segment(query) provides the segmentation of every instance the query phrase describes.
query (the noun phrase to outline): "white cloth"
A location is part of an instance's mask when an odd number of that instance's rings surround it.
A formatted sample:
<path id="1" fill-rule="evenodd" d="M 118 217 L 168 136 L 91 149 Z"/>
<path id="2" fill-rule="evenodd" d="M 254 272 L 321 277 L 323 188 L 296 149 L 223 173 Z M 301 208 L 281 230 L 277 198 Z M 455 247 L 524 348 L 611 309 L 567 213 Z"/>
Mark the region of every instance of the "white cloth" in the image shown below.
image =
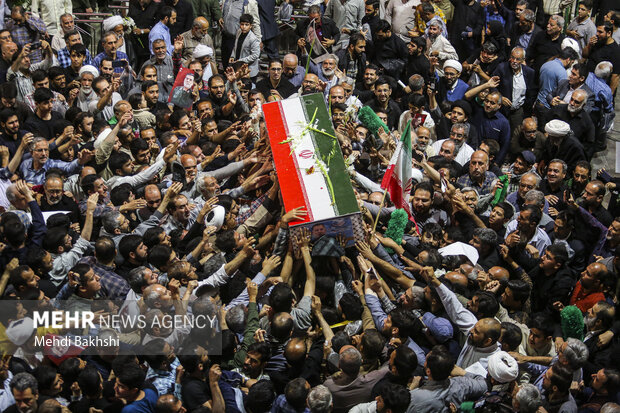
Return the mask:
<path id="1" fill-rule="evenodd" d="M 72 14 L 72 0 L 32 0 L 31 7 L 31 11 L 39 16 L 44 22 L 46 24 L 48 33 L 53 36 L 59 32 L 60 22 L 60 15 L 67 13 Z"/>
<path id="2" fill-rule="evenodd" d="M 469 162 L 472 155 L 475 151 L 474 149 L 470 147 L 467 143 L 463 143 L 461 147 L 455 157 L 454 160 L 462 166 Z M 447 139 L 443 139 L 433 143 L 432 147 L 435 153 L 439 154 L 441 146 Z"/>
<path id="3" fill-rule="evenodd" d="M 402 0 L 390 0 L 385 10 L 385 20 L 391 23 L 393 33 L 401 38 L 404 42 L 409 42 L 408 31 L 415 28 L 415 9 L 420 4 L 420 0 L 409 0 L 405 2 Z"/>

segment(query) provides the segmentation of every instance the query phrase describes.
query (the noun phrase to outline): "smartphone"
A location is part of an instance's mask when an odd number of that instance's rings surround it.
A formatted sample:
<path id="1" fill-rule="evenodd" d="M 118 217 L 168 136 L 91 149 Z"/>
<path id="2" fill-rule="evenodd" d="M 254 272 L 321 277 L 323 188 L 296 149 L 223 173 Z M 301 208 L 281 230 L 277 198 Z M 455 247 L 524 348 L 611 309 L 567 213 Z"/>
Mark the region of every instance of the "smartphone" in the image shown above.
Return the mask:
<path id="1" fill-rule="evenodd" d="M 125 67 L 127 64 L 127 62 L 123 60 L 116 60 L 112 62 L 112 67 L 115 68 Z"/>
<path id="2" fill-rule="evenodd" d="M 35 41 L 30 44 L 30 48 L 31 50 L 40 49 L 42 48 L 42 44 L 41 41 Z"/>
<path id="3" fill-rule="evenodd" d="M 429 82 L 429 85 L 430 89 L 434 91 L 436 87 L 436 83 L 435 79 L 431 79 Z"/>

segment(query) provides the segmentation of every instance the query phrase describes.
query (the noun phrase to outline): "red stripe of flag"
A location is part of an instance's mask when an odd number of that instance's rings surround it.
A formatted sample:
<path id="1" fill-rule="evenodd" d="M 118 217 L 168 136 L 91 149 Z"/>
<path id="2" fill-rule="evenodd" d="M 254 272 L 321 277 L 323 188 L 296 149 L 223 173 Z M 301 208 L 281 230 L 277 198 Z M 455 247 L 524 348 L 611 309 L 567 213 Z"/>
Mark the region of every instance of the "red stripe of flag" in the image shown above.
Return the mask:
<path id="1" fill-rule="evenodd" d="M 291 152 L 291 148 L 289 144 L 280 143 L 288 138 L 286 125 L 284 121 L 284 115 L 281 110 L 281 104 L 277 102 L 262 105 L 265 120 L 269 131 L 269 137 L 276 169 L 278 174 L 280 188 L 286 212 L 301 206 L 305 206 L 308 213 L 304 220 L 293 221 L 294 225 L 313 221 L 313 217 L 304 189 L 301 184 L 302 179 L 293 154 Z M 291 179 L 282 179 L 282 177 L 286 177 Z"/>

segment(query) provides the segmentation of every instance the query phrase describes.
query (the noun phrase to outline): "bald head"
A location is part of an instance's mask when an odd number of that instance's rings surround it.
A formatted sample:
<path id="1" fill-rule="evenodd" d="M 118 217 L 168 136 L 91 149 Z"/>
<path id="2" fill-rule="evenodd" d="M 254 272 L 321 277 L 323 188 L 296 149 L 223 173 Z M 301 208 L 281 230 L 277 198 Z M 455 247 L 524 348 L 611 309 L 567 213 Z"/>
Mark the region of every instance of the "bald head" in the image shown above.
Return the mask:
<path id="1" fill-rule="evenodd" d="M 461 273 L 456 271 L 445 273 L 444 278 L 449 281 L 454 285 L 458 285 L 466 289 L 468 285 L 468 280 L 467 276 Z"/>
<path id="2" fill-rule="evenodd" d="M 493 267 L 491 267 L 488 272 L 489 277 L 493 280 L 502 281 L 508 281 L 510 275 L 508 271 L 504 268 L 497 266 Z"/>
<path id="3" fill-rule="evenodd" d="M 289 364 L 294 365 L 305 360 L 306 352 L 306 346 L 304 338 L 293 338 L 288 343 L 285 348 L 284 355 Z"/>
<path id="4" fill-rule="evenodd" d="M 204 17 L 201 16 L 194 19 L 192 27 L 193 31 L 196 32 L 202 31 L 205 33 L 199 33 L 204 35 L 205 34 L 209 27 L 209 21 Z"/>

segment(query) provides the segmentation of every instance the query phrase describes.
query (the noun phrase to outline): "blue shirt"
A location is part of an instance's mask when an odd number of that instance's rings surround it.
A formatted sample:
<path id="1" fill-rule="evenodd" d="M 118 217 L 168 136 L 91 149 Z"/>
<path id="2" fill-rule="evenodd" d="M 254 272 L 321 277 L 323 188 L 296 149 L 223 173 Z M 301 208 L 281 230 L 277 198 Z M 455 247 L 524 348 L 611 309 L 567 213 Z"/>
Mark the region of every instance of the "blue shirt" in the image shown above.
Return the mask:
<path id="1" fill-rule="evenodd" d="M 296 69 L 295 73 L 293 77 L 289 79 L 288 77 L 284 76 L 285 78 L 297 88 L 299 88 L 305 75 L 305 71 L 304 67 L 298 65 Z"/>
<path id="2" fill-rule="evenodd" d="M 547 62 L 541 66 L 539 77 L 540 81 L 540 88 L 537 101 L 547 108 L 551 108 L 545 97 L 556 88 L 560 80 L 567 79 L 567 73 L 565 68 L 559 59 L 554 59 L 554 60 Z M 482 132 L 480 136 L 485 136 Z"/>
<path id="3" fill-rule="evenodd" d="M 508 151 L 510 146 L 510 126 L 509 122 L 504 115 L 498 112 L 491 117 L 488 117 L 485 112 L 481 117 L 479 134 L 486 139 L 492 139 L 497 140 L 500 146 L 500 150 L 496 157 L 496 163 L 501 166 Z"/>
<path id="4" fill-rule="evenodd" d="M 451 90 L 447 90 L 446 96 L 446 100 L 452 102 L 463 99 L 465 94 L 469 88 L 469 85 L 459 78 L 455 87 Z"/>
<path id="5" fill-rule="evenodd" d="M 154 413 L 158 397 L 157 393 L 151 389 L 147 388 L 144 391 L 145 395 L 143 399 L 133 402 L 125 406 L 121 411 L 121 413 Z"/>
<path id="6" fill-rule="evenodd" d="M 109 56 L 104 52 L 102 52 L 93 59 L 92 64 L 94 66 L 99 70 L 102 60 Z M 118 62 L 122 60 L 129 62 L 128 56 L 124 52 L 118 51 L 116 53 L 116 58 L 112 62 Z M 124 71 L 124 67 L 123 66 L 119 67 L 113 67 L 114 73 L 121 73 Z"/>
<path id="7" fill-rule="evenodd" d="M 65 48 L 58 51 L 57 58 L 60 66 L 64 68 L 71 66 L 70 52 L 66 46 Z M 85 58 L 83 65 L 88 65 L 92 64 L 92 58 L 90 53 L 88 49 L 86 49 L 86 53 Z"/>
<path id="8" fill-rule="evenodd" d="M 151 55 L 154 55 L 153 48 L 153 43 L 155 40 L 162 39 L 165 41 L 168 55 L 171 57 L 174 51 L 174 47 L 172 44 L 170 36 L 170 31 L 168 27 L 160 21 L 154 25 L 149 34 L 149 48 Z"/>
<path id="9" fill-rule="evenodd" d="M 601 109 L 606 113 L 610 113 L 614 111 L 613 104 L 613 96 L 610 88 L 605 81 L 599 78 L 593 73 L 591 71 L 586 79 L 585 84 L 593 91 L 595 102 L 592 111 L 597 111 Z"/>
<path id="10" fill-rule="evenodd" d="M 31 158 L 22 162 L 20 169 L 20 174 L 25 181 L 34 185 L 40 185 L 44 184 L 46 172 L 48 170 L 54 168 L 60 169 L 67 174 L 67 176 L 77 173 L 81 170 L 81 166 L 76 159 L 70 163 L 58 160 L 48 159 L 42 167 L 38 170 L 32 169 L 33 159 Z"/>

